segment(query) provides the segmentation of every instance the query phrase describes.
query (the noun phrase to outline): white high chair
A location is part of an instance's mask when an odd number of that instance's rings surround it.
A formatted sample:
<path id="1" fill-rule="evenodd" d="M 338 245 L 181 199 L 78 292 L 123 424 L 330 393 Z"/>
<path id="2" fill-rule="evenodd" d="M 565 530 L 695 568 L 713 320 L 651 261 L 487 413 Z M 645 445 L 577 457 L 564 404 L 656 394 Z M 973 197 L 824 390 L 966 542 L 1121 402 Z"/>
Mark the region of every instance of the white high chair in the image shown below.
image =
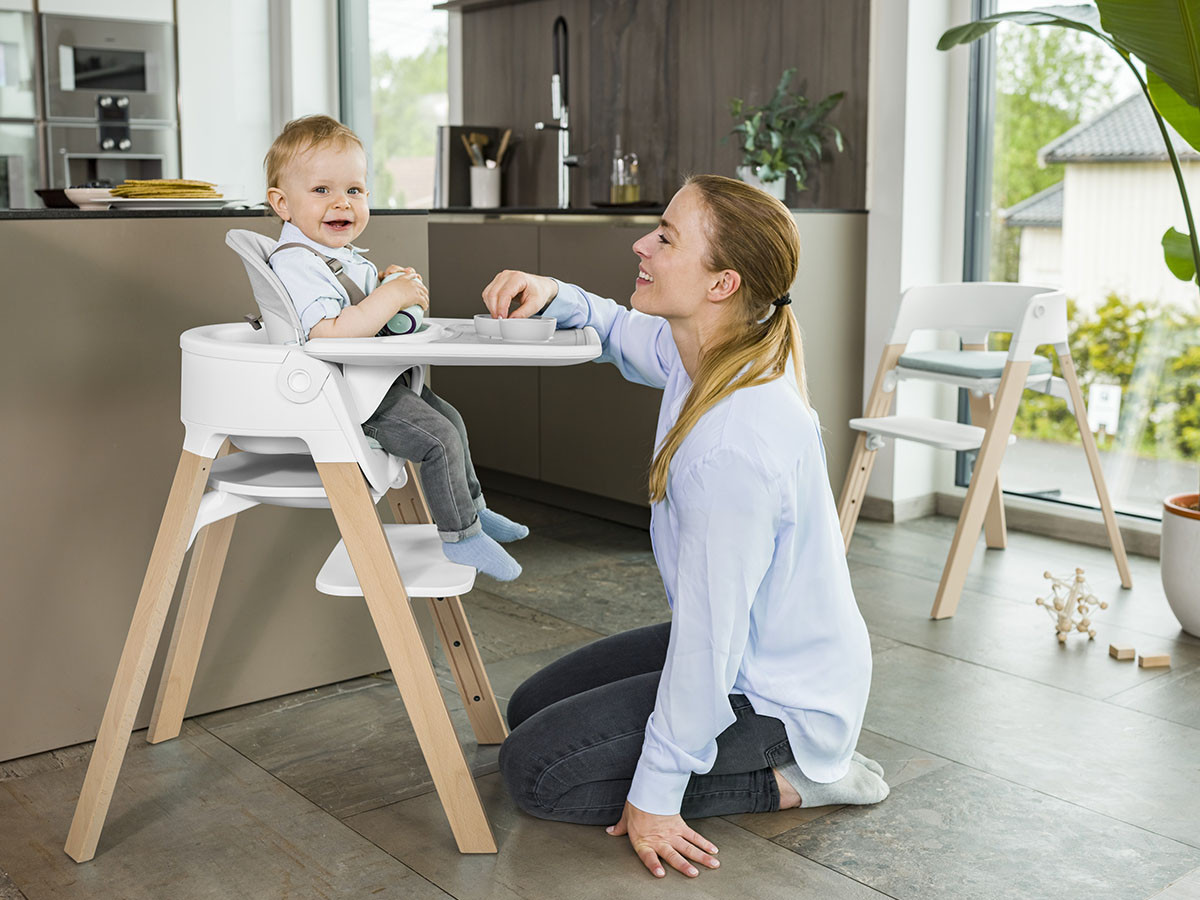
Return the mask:
<path id="1" fill-rule="evenodd" d="M 877 451 L 889 437 L 956 451 L 979 450 L 931 614 L 936 619 L 954 615 L 979 533 L 984 526 L 987 546 L 998 550 L 1006 547 L 1006 528 L 999 471 L 1022 393 L 1026 388 L 1061 397 L 1073 412 L 1103 514 L 1106 529 L 1123 588 L 1132 584 L 1123 542 L 1109 496 L 1068 343 L 1065 293 L 1049 288 L 1009 283 L 967 283 L 912 287 L 904 293 L 890 339 L 884 349 L 863 417 L 850 420 L 850 428 L 859 431 L 839 502 L 839 516 L 845 547 L 849 547 Z M 972 425 L 936 419 L 888 415 L 899 380 L 920 379 L 968 388 Z M 905 352 L 912 333 L 920 329 L 956 332 L 963 345 L 960 351 Z M 987 351 L 989 332 L 1012 333 L 1009 351 Z M 1053 377 L 1050 359 L 1034 354 L 1037 347 L 1053 345 L 1063 376 Z"/>
<path id="2" fill-rule="evenodd" d="M 197 327 L 182 334 L 181 417 L 186 428 L 183 449 L 66 843 L 66 853 L 80 863 L 94 855 L 185 552 L 195 544 L 146 740 L 154 744 L 178 735 L 237 514 L 258 504 L 332 508 L 342 539 L 316 577 L 319 591 L 340 596 L 364 596 L 460 852 L 496 853 L 494 837 L 440 691 L 429 656 L 408 598 L 426 597 L 479 745 L 501 743 L 507 732 L 459 598 L 473 587 L 475 569 L 447 561 L 411 464 L 370 447 L 361 427 L 400 372 L 439 359 L 465 364 L 571 364 L 596 357 L 601 347 L 593 329 L 560 333 L 545 347 L 493 347 L 476 340 L 469 321 L 429 319 L 430 327 L 420 334 L 378 339 L 306 342 L 285 290 L 264 261 L 275 241 L 248 231 L 230 231 L 226 241 L 243 259 L 262 315 L 263 331 L 242 323 Z M 398 525 L 382 525 L 374 505 L 385 493 Z M 242 452 L 223 455 L 227 440 Z M 424 370 L 417 370 L 414 384 L 418 390 Z"/>

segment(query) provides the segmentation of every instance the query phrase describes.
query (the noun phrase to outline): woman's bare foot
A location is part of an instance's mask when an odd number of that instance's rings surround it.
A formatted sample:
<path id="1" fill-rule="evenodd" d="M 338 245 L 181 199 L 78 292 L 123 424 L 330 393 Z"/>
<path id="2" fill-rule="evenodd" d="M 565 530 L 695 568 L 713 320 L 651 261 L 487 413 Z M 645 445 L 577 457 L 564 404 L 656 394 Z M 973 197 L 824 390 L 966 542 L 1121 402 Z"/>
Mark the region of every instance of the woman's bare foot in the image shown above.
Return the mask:
<path id="1" fill-rule="evenodd" d="M 791 784 L 782 775 L 778 769 L 772 769 L 773 773 L 776 779 L 780 796 L 780 810 L 799 807 L 801 803 L 801 797 Z"/>

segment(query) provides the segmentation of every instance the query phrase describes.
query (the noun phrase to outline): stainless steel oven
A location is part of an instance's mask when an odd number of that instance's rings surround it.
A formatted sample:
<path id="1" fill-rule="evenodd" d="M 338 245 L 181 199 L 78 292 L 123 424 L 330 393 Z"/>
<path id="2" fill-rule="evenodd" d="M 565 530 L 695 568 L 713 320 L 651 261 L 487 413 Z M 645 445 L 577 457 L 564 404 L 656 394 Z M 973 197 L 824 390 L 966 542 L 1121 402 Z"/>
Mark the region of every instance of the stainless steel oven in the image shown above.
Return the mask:
<path id="1" fill-rule="evenodd" d="M 161 125 L 132 123 L 123 131 L 120 140 L 104 137 L 104 129 L 93 123 L 62 123 L 50 122 L 46 129 L 49 164 L 49 188 L 60 188 L 95 183 L 119 184 L 126 179 L 153 179 L 177 177 L 179 169 L 177 132 L 173 125 Z M 105 141 L 113 141 L 112 146 L 104 147 Z"/>
<path id="2" fill-rule="evenodd" d="M 94 120 L 109 109 L 105 101 L 126 119 L 174 122 L 176 118 L 176 90 L 173 25 L 168 24 L 45 14 L 42 18 L 42 54 L 46 91 L 46 119 Z"/>

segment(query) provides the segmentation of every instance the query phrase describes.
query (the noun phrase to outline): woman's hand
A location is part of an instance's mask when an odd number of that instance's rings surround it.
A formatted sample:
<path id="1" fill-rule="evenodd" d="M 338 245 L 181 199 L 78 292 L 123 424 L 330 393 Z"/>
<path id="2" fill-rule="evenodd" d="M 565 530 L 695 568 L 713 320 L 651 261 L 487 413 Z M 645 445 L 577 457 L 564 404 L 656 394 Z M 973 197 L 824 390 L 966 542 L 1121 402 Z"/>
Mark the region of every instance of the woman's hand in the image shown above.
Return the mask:
<path id="1" fill-rule="evenodd" d="M 482 293 L 483 299 L 493 318 L 525 318 L 540 313 L 557 295 L 557 283 L 551 278 L 513 270 L 505 270 L 494 277 Z"/>
<path id="2" fill-rule="evenodd" d="M 660 858 L 682 873 L 694 878 L 699 872 L 688 860 L 700 863 L 710 868 L 717 868 L 721 863 L 709 854 L 717 853 L 717 847 L 687 825 L 680 815 L 662 816 L 644 812 L 627 801 L 620 822 L 606 830 L 613 835 L 628 834 L 631 845 L 648 870 L 657 877 L 663 877 L 665 873 Z"/>

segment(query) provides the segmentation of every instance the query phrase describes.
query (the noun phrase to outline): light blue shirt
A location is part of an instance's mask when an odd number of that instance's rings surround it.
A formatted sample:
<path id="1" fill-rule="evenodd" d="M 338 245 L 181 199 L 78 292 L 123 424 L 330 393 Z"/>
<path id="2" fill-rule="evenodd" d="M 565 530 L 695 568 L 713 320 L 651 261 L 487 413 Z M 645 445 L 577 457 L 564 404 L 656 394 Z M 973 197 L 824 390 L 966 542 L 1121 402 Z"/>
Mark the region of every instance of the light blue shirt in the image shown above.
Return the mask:
<path id="1" fill-rule="evenodd" d="M 302 248 L 289 248 L 274 254 L 270 259 L 270 266 L 285 287 L 298 315 L 306 338 L 314 325 L 325 318 L 334 318 L 350 304 L 350 297 L 323 260 Z M 378 274 L 375 265 L 361 255 L 367 251 L 348 245 L 342 248 L 329 247 L 311 240 L 294 224 L 288 222 L 283 225 L 276 247 L 286 243 L 301 243 L 311 247 L 325 256 L 334 258 L 342 262 L 344 271 L 367 295 L 378 286 Z"/>
<path id="2" fill-rule="evenodd" d="M 678 814 L 690 774 L 709 772 L 717 756 L 717 736 L 735 721 L 727 695 L 744 693 L 758 714 L 782 719 L 794 757 L 807 778 L 826 783 L 844 777 L 862 725 L 871 678 L 871 654 L 867 630 L 853 595 L 816 416 L 803 399 L 790 372 L 759 386 L 738 390 L 703 414 L 672 458 L 665 500 L 652 505 L 651 538 L 672 614 L 667 657 L 628 800 L 639 809 L 659 815 Z M 666 320 L 634 311 L 562 282 L 557 297 L 544 311 L 566 329 L 592 325 L 604 342 L 600 361 L 613 362 L 628 380 L 664 389 L 655 442 L 657 447 L 674 424 L 691 385 Z"/>

